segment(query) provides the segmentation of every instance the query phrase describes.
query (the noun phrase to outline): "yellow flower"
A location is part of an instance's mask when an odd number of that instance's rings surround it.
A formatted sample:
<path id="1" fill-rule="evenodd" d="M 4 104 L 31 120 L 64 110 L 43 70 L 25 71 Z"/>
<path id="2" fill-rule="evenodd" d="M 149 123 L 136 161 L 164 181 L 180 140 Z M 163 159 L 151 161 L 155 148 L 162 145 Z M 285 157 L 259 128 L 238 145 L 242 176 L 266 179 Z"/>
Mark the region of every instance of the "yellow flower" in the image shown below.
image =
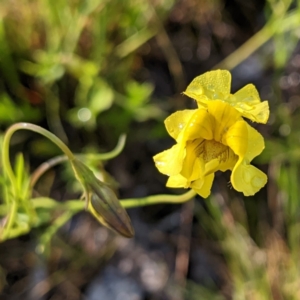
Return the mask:
<path id="1" fill-rule="evenodd" d="M 249 84 L 244 87 L 234 94 L 230 94 L 231 76 L 230 72 L 226 70 L 217 70 L 215 71 L 211 71 L 195 78 L 187 88 L 184 94 L 196 100 L 199 107 L 205 107 L 207 103 L 213 100 L 221 100 L 226 102 L 232 106 L 241 113 L 242 116 L 256 122 L 262 123 L 266 123 L 269 117 L 269 107 L 267 101 L 261 102 L 258 92 L 253 84 Z"/>
<path id="2" fill-rule="evenodd" d="M 169 176 L 167 187 L 175 187 L 192 188 L 200 195 L 205 198 L 209 196 L 214 177 L 215 171 L 222 171 L 231 170 L 231 182 L 233 187 L 238 191 L 243 192 L 245 196 L 253 195 L 263 187 L 267 181 L 267 176 L 262 172 L 250 164 L 254 157 L 260 154 L 264 148 L 264 142 L 263 137 L 242 118 L 245 113 L 233 107 L 227 101 L 216 100 L 205 102 L 205 107 L 200 104 L 199 109 L 179 111 L 168 117 L 165 121 L 166 128 L 169 134 L 176 140 L 176 144 L 170 149 L 162 152 L 153 157 L 157 168 L 162 173 Z"/>

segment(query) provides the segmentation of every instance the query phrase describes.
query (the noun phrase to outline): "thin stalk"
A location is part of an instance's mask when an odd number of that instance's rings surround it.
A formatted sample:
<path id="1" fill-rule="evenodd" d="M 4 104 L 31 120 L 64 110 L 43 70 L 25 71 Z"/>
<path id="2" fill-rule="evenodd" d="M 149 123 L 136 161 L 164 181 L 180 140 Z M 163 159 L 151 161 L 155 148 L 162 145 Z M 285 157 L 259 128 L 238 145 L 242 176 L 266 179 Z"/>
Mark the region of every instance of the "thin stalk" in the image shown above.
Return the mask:
<path id="1" fill-rule="evenodd" d="M 40 238 L 41 243 L 39 246 L 39 251 L 43 252 L 47 249 L 45 249 L 50 241 L 52 237 L 57 231 L 60 228 L 64 225 L 71 219 L 74 214 L 74 212 L 70 211 L 66 211 L 56 219 L 51 226 L 47 228 L 47 230 Z"/>
<path id="2" fill-rule="evenodd" d="M 226 69 L 231 70 L 233 69 L 243 61 L 251 55 L 260 47 L 265 43 L 272 37 L 273 33 L 269 28 L 269 26 L 266 26 L 263 28 L 248 40 L 236 50 L 229 55 L 223 60 L 214 66 L 213 69 Z"/>
<path id="3" fill-rule="evenodd" d="M 121 200 L 121 203 L 124 208 L 129 208 L 159 204 L 165 203 L 176 204 L 183 203 L 191 199 L 196 195 L 195 191 L 191 189 L 187 192 L 183 194 L 179 195 L 163 195 L 165 194 L 160 195 L 150 196 L 142 198 L 130 199 L 125 199 Z"/>
<path id="4" fill-rule="evenodd" d="M 106 153 L 100 154 L 74 154 L 75 157 L 81 159 L 88 158 L 86 159 L 108 160 L 115 157 L 120 154 L 120 153 L 123 149 L 125 145 L 126 137 L 126 135 L 122 134 L 119 138 L 118 144 L 116 146 L 112 151 Z M 32 174 L 30 184 L 31 188 L 32 188 L 43 174 L 53 167 L 68 160 L 68 157 L 65 155 L 60 155 L 49 160 L 40 165 Z"/>
<path id="5" fill-rule="evenodd" d="M 13 186 L 14 196 L 18 195 L 17 194 L 17 181 L 16 179 L 10 163 L 9 152 L 9 148 L 10 140 L 14 132 L 23 129 L 32 131 L 40 134 L 51 140 L 55 144 L 60 148 L 71 161 L 75 158 L 73 154 L 70 150 L 60 139 L 50 132 L 43 128 L 39 126 L 33 124 L 27 123 L 17 123 L 8 128 L 4 137 L 2 155 L 3 167 L 7 174 Z"/>
<path id="6" fill-rule="evenodd" d="M 179 195 L 170 195 L 164 194 L 133 199 L 132 198 L 119 200 L 124 208 L 131 208 L 150 205 L 167 203 L 172 204 L 178 204 L 183 203 L 191 199 L 196 195 L 195 191 L 191 189 L 187 192 L 183 194 Z M 32 202 L 35 208 L 44 208 L 51 209 L 60 208 L 64 209 L 66 208 L 71 211 L 76 212 L 83 210 L 85 206 L 85 202 L 77 200 L 69 200 L 65 202 L 58 202 L 50 198 L 44 197 L 34 198 Z"/>
<path id="7" fill-rule="evenodd" d="M 9 235 L 10 231 L 13 226 L 14 220 L 16 216 L 17 210 L 17 203 L 15 200 L 12 204 L 11 210 L 10 211 L 10 215 L 8 216 L 8 220 L 6 226 L 4 228 L 3 233 L 0 238 L 0 241 L 3 241 L 7 239 Z"/>
<path id="8" fill-rule="evenodd" d="M 275 4 L 273 14 L 269 20 L 264 26 L 264 27 L 255 34 L 242 45 L 223 60 L 214 66 L 213 69 L 226 69 L 231 70 L 241 63 L 251 55 L 259 48 L 269 40 L 276 34 L 282 34 L 286 32 L 290 31 L 299 27 L 299 15 L 296 9 L 287 14 L 291 1 L 290 1 L 283 5 L 280 1 L 276 6 Z"/>
<path id="9" fill-rule="evenodd" d="M 12 188 L 12 198 L 9 195 L 8 191 L 6 191 L 7 197 L 6 202 L 8 202 L 7 198 L 8 199 L 12 199 L 12 205 L 10 209 L 8 222 L 3 232 L 1 239 L 4 240 L 8 235 L 10 230 L 13 226 L 15 218 L 17 211 L 19 199 L 19 195 L 21 192 L 18 187 L 18 183 L 10 162 L 9 151 L 9 147 L 11 138 L 13 134 L 17 131 L 22 129 L 36 132 L 44 136 L 49 139 L 59 147 L 71 161 L 75 159 L 74 155 L 72 153 L 68 147 L 58 138 L 54 135 L 48 131 L 39 126 L 33 124 L 27 123 L 17 123 L 9 127 L 4 136 L 2 152 L 2 161 L 4 173 L 8 175 Z"/>
<path id="10" fill-rule="evenodd" d="M 4 137 L 2 155 L 3 167 L 9 178 L 12 184 L 14 192 L 14 196 L 16 197 L 18 193 L 17 188 L 17 181 L 13 171 L 10 163 L 9 152 L 9 146 L 12 135 L 17 131 L 23 129 L 32 131 L 40 134 L 51 140 L 55 144 L 60 148 L 71 161 L 75 159 L 74 155 L 66 145 L 58 138 L 53 134 L 45 129 L 39 126 L 33 124 L 27 123 L 17 123 L 8 128 Z"/>

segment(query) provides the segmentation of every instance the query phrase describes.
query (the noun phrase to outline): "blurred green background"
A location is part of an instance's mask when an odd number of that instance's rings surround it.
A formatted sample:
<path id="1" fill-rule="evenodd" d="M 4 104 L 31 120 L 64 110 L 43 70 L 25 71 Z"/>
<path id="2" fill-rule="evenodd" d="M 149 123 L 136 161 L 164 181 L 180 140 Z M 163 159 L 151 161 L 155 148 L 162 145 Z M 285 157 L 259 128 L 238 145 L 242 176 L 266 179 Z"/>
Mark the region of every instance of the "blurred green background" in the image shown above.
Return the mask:
<path id="1" fill-rule="evenodd" d="M 163 125 L 164 118 L 176 110 L 193 107 L 194 102 L 180 94 L 194 77 L 214 68 L 228 69 L 232 72 L 234 92 L 249 82 L 256 85 L 263 100 L 269 100 L 271 115 L 267 126 L 256 126 L 266 139 L 266 149 L 254 163 L 270 176 L 267 186 L 253 197 L 244 197 L 228 187 L 229 174 L 217 174 L 211 198 L 204 200 L 199 198 L 182 205 L 159 205 L 129 210 L 136 232 L 135 238 L 128 240 L 118 236 L 100 225 L 87 213 L 80 213 L 56 232 L 49 223 L 35 228 L 27 234 L 0 244 L 0 299 L 174 300 L 191 299 L 300 299 L 300 211 L 299 207 L 300 109 L 300 5 L 299 1 L 279 0 L 260 1 L 216 0 L 126 0 L 1 0 L 0 5 L 0 121 L 1 137 L 10 124 L 22 121 L 32 122 L 50 130 L 66 143 L 76 153 L 103 152 L 111 150 L 122 133 L 127 133 L 127 143 L 121 155 L 105 164 L 105 169 L 117 184 L 120 198 L 139 197 L 161 193 L 180 193 L 184 191 L 165 189 L 166 177 L 157 172 L 151 157 L 173 144 Z M 28 172 L 32 171 L 42 162 L 61 153 L 49 141 L 35 134 L 23 132 L 14 136 L 11 149 L 12 155 L 23 152 Z M 71 173 L 61 166 L 46 174 L 38 187 L 39 193 L 61 201 L 80 197 Z M 51 240 L 46 252 L 39 251 L 40 240 L 46 234 Z M 102 171 L 102 162 L 93 166 Z"/>

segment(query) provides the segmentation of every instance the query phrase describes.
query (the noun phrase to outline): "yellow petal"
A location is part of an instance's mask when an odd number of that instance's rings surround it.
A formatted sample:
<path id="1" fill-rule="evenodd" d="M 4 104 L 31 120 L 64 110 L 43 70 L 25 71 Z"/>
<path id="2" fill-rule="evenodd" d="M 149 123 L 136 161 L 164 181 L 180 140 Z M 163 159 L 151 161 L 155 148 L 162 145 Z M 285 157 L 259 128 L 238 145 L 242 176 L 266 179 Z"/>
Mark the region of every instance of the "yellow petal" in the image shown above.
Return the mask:
<path id="1" fill-rule="evenodd" d="M 191 188 L 197 192 L 201 197 L 206 198 L 210 195 L 211 191 L 212 184 L 214 179 L 214 173 L 211 174 L 204 177 L 204 180 L 200 179 L 196 181 L 191 184 Z"/>
<path id="2" fill-rule="evenodd" d="M 249 196 L 253 195 L 259 191 L 266 183 L 267 181 L 267 175 L 255 167 L 251 165 L 247 164 L 242 160 L 241 161 L 237 163 L 237 164 L 233 170 L 231 176 L 231 183 L 235 190 L 242 192 L 245 196 Z"/>
<path id="3" fill-rule="evenodd" d="M 232 150 L 228 148 L 228 149 L 225 154 L 221 157 L 214 159 L 211 160 L 205 164 L 205 170 L 204 175 L 207 175 L 213 173 L 217 171 L 221 171 L 224 172 L 228 170 L 232 170 L 234 167 L 238 159 L 238 157 L 234 154 Z"/>
<path id="4" fill-rule="evenodd" d="M 253 84 L 248 84 L 233 95 L 230 96 L 230 104 L 240 111 L 244 117 L 248 118 L 253 121 L 265 124 L 268 120 L 269 116 L 269 106 L 267 101 L 261 102 L 258 92 Z"/>
<path id="5" fill-rule="evenodd" d="M 212 100 L 217 99 L 223 99 L 229 95 L 230 91 L 231 79 L 231 75 L 229 71 L 225 70 L 214 70 L 216 71 L 211 71 L 204 74 L 195 78 L 190 84 L 187 88 L 184 94 L 200 102 L 204 101 L 208 98 Z"/>
<path id="6" fill-rule="evenodd" d="M 213 125 L 209 125 L 213 126 L 214 136 L 213 138 L 218 142 L 222 142 L 222 138 L 226 133 L 230 127 L 236 123 L 240 118 L 241 120 L 241 114 L 227 103 L 222 101 L 216 100 L 218 101 L 213 101 L 208 103 L 207 106 L 208 113 L 213 117 L 215 121 Z"/>
<path id="7" fill-rule="evenodd" d="M 178 188 L 185 188 L 189 187 L 189 186 L 188 182 L 186 178 L 179 174 L 171 176 L 170 176 L 168 180 L 166 185 L 167 187 Z"/>
<path id="8" fill-rule="evenodd" d="M 238 103 L 238 102 L 242 103 L 251 104 L 256 104 L 261 102 L 260 99 L 259 95 L 257 90 L 253 84 L 248 84 L 235 93 L 232 98 L 233 101 Z"/>
<path id="9" fill-rule="evenodd" d="M 203 177 L 204 169 L 204 162 L 197 157 L 197 152 L 196 154 L 195 148 L 197 148 L 199 144 L 199 139 L 197 140 L 192 141 L 194 142 L 188 142 L 186 146 L 186 153 L 185 158 L 183 162 L 183 166 L 182 168 L 181 175 L 185 177 L 189 182 L 191 182 Z"/>
<path id="10" fill-rule="evenodd" d="M 227 160 L 222 161 L 221 159 L 218 169 L 219 170 L 223 172 L 224 172 L 228 170 L 232 170 L 236 164 L 238 160 L 238 158 L 230 148 L 228 151 L 228 153 L 226 159 Z"/>
<path id="11" fill-rule="evenodd" d="M 174 113 L 167 118 L 166 117 L 165 124 L 166 128 L 170 136 L 174 138 L 176 140 L 179 134 L 185 127 L 188 122 L 196 111 L 197 110 L 184 110 L 182 111 L 178 111 Z"/>
<path id="12" fill-rule="evenodd" d="M 186 126 L 182 136 L 182 140 L 185 141 L 189 140 L 193 140 L 201 138 L 208 140 L 211 140 L 213 137 L 213 130 L 215 126 L 214 123 L 214 119 L 209 113 L 207 110 L 208 109 L 200 108 L 196 110 L 196 111 L 192 116 Z"/>
<path id="13" fill-rule="evenodd" d="M 218 158 L 216 158 L 211 160 L 205 164 L 205 173 L 203 174 L 207 175 L 215 172 L 219 170 L 219 168 L 220 162 Z"/>
<path id="14" fill-rule="evenodd" d="M 265 101 L 258 104 L 246 106 L 247 105 L 235 105 L 236 109 L 240 111 L 244 117 L 249 119 L 255 122 L 266 124 L 269 118 L 269 106 L 268 101 Z"/>
<path id="15" fill-rule="evenodd" d="M 182 165 L 185 154 L 184 144 L 176 144 L 171 148 L 160 153 L 159 153 L 153 157 L 155 164 L 157 168 L 161 173 L 169 176 L 179 174 L 182 168 Z"/>
<path id="16" fill-rule="evenodd" d="M 264 145 L 264 140 L 261 134 L 256 130 L 246 123 L 248 132 L 248 139 L 247 150 L 245 155 L 245 159 L 246 159 L 248 163 L 250 163 L 254 157 L 258 156 L 263 150 L 265 146 Z"/>
<path id="17" fill-rule="evenodd" d="M 225 136 L 224 135 L 223 143 L 227 145 L 231 148 L 234 153 L 240 157 L 244 157 L 246 153 L 248 145 L 249 139 L 248 134 L 248 130 L 247 123 L 243 120 L 237 121 L 234 125 L 229 128 Z"/>

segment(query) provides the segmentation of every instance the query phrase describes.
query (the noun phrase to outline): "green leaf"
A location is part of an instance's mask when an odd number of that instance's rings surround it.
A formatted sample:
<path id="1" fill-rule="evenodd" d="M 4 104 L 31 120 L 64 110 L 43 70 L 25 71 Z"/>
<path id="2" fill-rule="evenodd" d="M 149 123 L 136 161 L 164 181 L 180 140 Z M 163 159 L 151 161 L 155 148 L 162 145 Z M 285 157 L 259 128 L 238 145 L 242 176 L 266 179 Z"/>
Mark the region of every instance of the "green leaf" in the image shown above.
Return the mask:
<path id="1" fill-rule="evenodd" d="M 36 109 L 31 107 L 29 104 L 25 103 L 21 105 L 17 105 L 8 95 L 9 94 L 0 94 L 0 120 L 2 124 L 8 123 L 8 124 L 19 121 L 35 121 L 39 119 L 40 117 L 40 113 L 41 112 Z"/>
<path id="2" fill-rule="evenodd" d="M 127 84 L 126 88 L 127 94 L 127 106 L 130 108 L 136 108 L 141 106 L 145 104 L 148 100 L 153 91 L 153 87 L 151 84 L 147 83 L 139 83 L 135 81 L 129 81 Z"/>
<path id="3" fill-rule="evenodd" d="M 96 116 L 103 111 L 104 111 L 110 108 L 112 104 L 114 99 L 114 95 L 113 91 L 109 85 L 104 81 L 98 78 L 95 81 L 91 91 L 91 94 L 88 107 L 91 111 L 94 116 Z"/>

